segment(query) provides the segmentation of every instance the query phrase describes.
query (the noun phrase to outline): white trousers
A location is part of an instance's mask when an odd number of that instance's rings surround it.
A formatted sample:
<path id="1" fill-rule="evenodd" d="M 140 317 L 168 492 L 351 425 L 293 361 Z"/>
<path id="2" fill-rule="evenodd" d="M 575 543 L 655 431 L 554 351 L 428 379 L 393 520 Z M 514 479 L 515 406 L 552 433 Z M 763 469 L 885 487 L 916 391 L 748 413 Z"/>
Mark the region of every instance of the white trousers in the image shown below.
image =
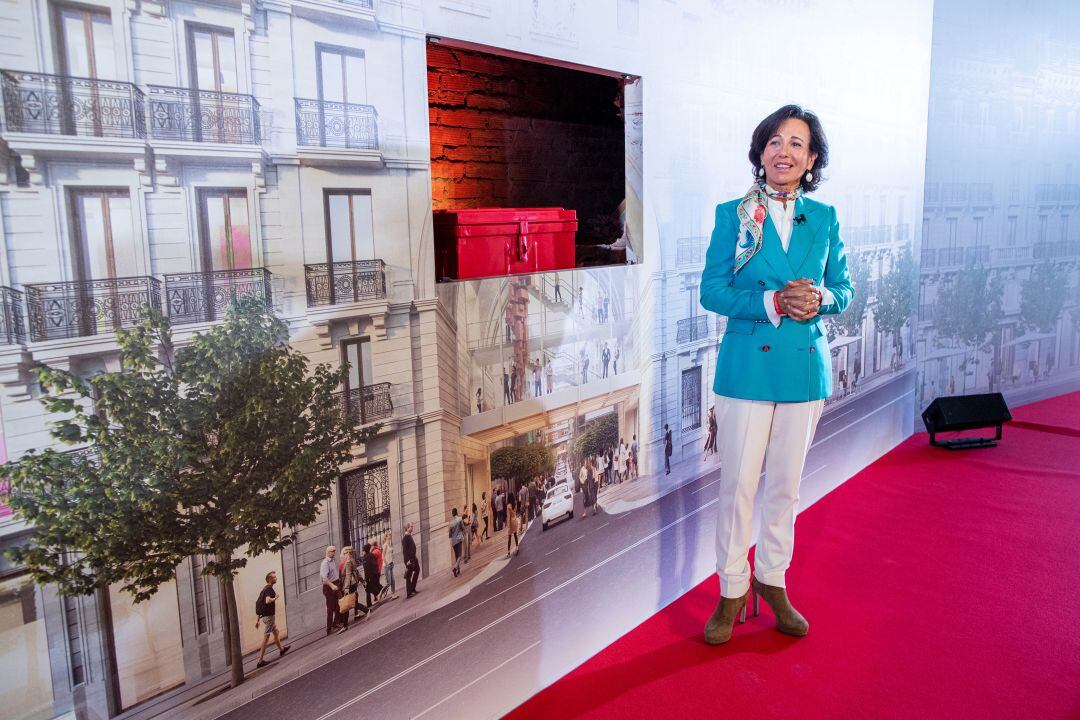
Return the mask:
<path id="1" fill-rule="evenodd" d="M 749 548 L 752 539 L 753 509 L 764 460 L 765 470 L 762 493 L 762 520 L 755 556 L 755 575 L 762 584 L 785 587 L 785 573 L 792 560 L 795 522 L 799 500 L 799 490 L 806 454 L 812 441 L 824 404 L 824 400 L 796 403 L 784 403 L 748 400 L 717 396 L 718 444 L 722 470 L 719 486 L 719 500 L 716 534 L 717 571 L 723 597 L 736 598 L 746 594 L 750 584 Z"/>

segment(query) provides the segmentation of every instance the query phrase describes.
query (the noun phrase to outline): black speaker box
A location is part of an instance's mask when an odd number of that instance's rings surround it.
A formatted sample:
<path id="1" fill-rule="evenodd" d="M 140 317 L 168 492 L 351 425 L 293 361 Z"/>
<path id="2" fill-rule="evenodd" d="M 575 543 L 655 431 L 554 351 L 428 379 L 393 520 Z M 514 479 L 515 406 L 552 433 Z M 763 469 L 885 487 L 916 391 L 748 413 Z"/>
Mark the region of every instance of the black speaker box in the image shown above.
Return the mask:
<path id="1" fill-rule="evenodd" d="M 930 441 L 932 445 L 955 449 L 993 446 L 1002 436 L 1002 425 L 1012 419 L 1004 398 L 1001 393 L 988 393 L 971 395 L 938 397 L 923 411 L 922 418 L 930 437 Z M 976 429 L 985 427 L 996 427 L 996 434 L 994 438 L 963 438 L 937 441 L 936 433 Z"/>

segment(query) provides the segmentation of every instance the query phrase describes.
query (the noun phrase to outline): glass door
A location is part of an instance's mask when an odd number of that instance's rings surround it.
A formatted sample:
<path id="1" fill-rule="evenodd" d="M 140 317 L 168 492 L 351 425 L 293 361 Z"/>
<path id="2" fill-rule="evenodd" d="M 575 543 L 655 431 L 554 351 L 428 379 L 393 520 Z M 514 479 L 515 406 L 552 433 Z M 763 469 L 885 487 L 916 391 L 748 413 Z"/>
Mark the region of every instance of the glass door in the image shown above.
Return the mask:
<path id="1" fill-rule="evenodd" d="M 230 303 L 243 294 L 251 294 L 253 281 L 262 283 L 260 279 L 226 271 L 251 269 L 253 255 L 249 227 L 249 218 L 246 189 L 203 188 L 199 190 L 200 239 L 202 248 L 202 263 L 205 276 L 202 286 L 204 290 L 203 305 L 206 320 L 212 320 L 221 315 Z"/>
<path id="2" fill-rule="evenodd" d="M 120 293 L 117 284 L 108 281 L 135 276 L 138 271 L 135 261 L 131 200 L 127 189 L 111 188 L 69 189 L 69 205 L 71 210 L 73 275 L 75 280 L 76 305 L 73 310 L 81 335 L 87 335 L 111 331 L 120 327 L 123 322 Z"/>
<path id="3" fill-rule="evenodd" d="M 349 415 L 362 423 L 372 414 L 370 406 L 374 399 L 368 396 L 367 388 L 372 383 L 372 364 L 370 340 L 366 338 L 356 338 L 342 341 L 342 360 L 349 365 L 344 388 L 345 407 Z"/>
<path id="4" fill-rule="evenodd" d="M 375 259 L 371 195 L 369 191 L 341 190 L 326 190 L 324 196 L 324 208 L 326 217 L 327 255 L 331 303 L 355 301 L 373 296 L 376 292 L 380 278 L 370 263 L 362 263 Z"/>
<path id="5" fill-rule="evenodd" d="M 192 122 L 196 140 L 214 142 L 240 142 L 238 132 L 226 126 L 226 102 L 221 93 L 237 93 L 239 88 L 234 35 L 230 30 L 198 26 L 188 26 L 188 44 L 190 79 L 193 95 L 194 116 Z"/>
<path id="6" fill-rule="evenodd" d="M 363 147 L 365 122 L 360 108 L 355 106 L 366 104 L 365 60 L 362 51 L 319 45 L 317 49 L 317 66 L 320 114 L 320 128 L 322 145 L 335 145 L 347 147 Z"/>
<path id="7" fill-rule="evenodd" d="M 107 10 L 70 5 L 54 5 L 54 23 L 58 71 L 61 76 L 57 90 L 62 109 L 60 120 L 63 134 L 82 134 L 103 135 L 103 98 L 95 79 L 115 80 L 117 76 L 110 15 Z"/>

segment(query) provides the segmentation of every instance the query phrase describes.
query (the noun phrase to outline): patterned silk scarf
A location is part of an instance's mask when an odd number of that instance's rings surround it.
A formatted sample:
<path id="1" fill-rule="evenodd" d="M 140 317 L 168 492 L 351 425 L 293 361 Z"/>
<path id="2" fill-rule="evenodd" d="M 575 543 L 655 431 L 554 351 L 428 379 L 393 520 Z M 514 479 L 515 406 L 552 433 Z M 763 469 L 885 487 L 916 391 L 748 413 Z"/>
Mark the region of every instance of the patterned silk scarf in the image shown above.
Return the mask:
<path id="1" fill-rule="evenodd" d="M 777 192 L 766 186 L 763 179 L 752 185 L 736 209 L 740 224 L 735 250 L 734 273 L 738 273 L 742 268 L 761 248 L 764 224 L 767 218 L 769 198 L 794 202 L 801 194 L 801 185 L 794 190 Z"/>

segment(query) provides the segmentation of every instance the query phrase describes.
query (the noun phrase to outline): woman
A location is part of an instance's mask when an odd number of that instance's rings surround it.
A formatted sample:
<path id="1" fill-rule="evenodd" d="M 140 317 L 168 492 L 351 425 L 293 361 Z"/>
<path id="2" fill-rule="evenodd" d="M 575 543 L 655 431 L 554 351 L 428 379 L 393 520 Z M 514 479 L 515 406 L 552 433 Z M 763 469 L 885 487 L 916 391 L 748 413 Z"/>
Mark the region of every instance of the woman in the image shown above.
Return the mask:
<path id="1" fill-rule="evenodd" d="M 459 517 L 457 507 L 452 508 L 452 516 L 449 528 L 449 535 L 454 554 L 454 563 L 452 568 L 452 572 L 455 577 L 460 576 L 460 571 L 462 556 L 462 543 L 464 539 L 464 528 L 461 517 Z"/>
<path id="2" fill-rule="evenodd" d="M 381 543 L 383 564 L 383 572 L 386 582 L 386 586 L 383 591 L 384 598 L 389 593 L 389 599 L 397 599 L 394 571 L 395 566 L 393 544 L 391 531 L 387 530 Z"/>
<path id="3" fill-rule="evenodd" d="M 716 424 L 714 407 L 710 407 L 708 412 L 707 427 L 707 434 L 704 451 L 703 461 L 708 458 L 709 454 L 716 451 L 716 432 L 717 428 Z"/>
<path id="4" fill-rule="evenodd" d="M 720 482 L 716 543 L 721 599 L 705 627 L 705 640 L 717 645 L 730 639 L 735 616 L 743 611 L 752 588 L 755 608 L 762 597 L 776 614 L 778 631 L 795 636 L 806 635 L 809 625 L 787 598 L 785 574 L 791 560 L 802 470 L 824 402 L 831 392 L 831 360 L 821 315 L 842 313 L 852 298 L 852 288 L 835 208 L 804 197 L 822 182 L 821 172 L 828 162 L 828 144 L 817 115 L 790 104 L 767 116 L 753 132 L 749 156 L 755 180 L 745 196 L 719 205 L 700 286 L 701 305 L 729 319 L 717 360 L 714 388 L 719 423 L 718 444 L 724 471 Z M 747 555 L 751 539 L 753 505 L 763 461 L 766 456 L 761 529 L 757 544 L 753 579 Z"/>
<path id="5" fill-rule="evenodd" d="M 373 547 L 369 542 L 363 545 L 363 555 L 361 560 L 366 581 L 365 585 L 367 609 L 370 611 L 373 605 L 373 601 L 377 603 L 382 589 L 380 578 L 379 560 L 373 551 Z"/>
<path id="6" fill-rule="evenodd" d="M 353 546 L 347 546 L 342 549 L 342 563 L 339 569 L 342 584 L 347 588 L 346 594 L 357 594 L 359 585 L 363 581 Z M 366 617 L 368 612 L 366 607 L 357 601 L 354 606 L 354 618 L 360 619 L 361 614 Z M 346 628 L 348 621 L 348 612 L 344 613 Z"/>
<path id="7" fill-rule="evenodd" d="M 488 505 L 486 497 L 486 492 L 483 492 L 482 495 L 480 507 L 480 511 L 483 522 L 483 531 L 480 537 L 481 541 L 485 540 L 490 538 L 489 531 L 488 509 Z"/>
<path id="8" fill-rule="evenodd" d="M 519 552 L 520 548 L 517 535 L 519 525 L 517 513 L 515 507 L 516 502 L 513 495 L 509 495 L 507 499 L 507 505 L 506 509 L 507 517 L 507 527 L 508 531 L 507 540 L 507 553 L 506 557 L 510 559 L 511 542 L 516 549 L 515 553 Z"/>
<path id="9" fill-rule="evenodd" d="M 472 505 L 471 541 L 480 544 L 481 538 L 479 526 L 480 522 L 480 516 L 475 501 Z"/>

